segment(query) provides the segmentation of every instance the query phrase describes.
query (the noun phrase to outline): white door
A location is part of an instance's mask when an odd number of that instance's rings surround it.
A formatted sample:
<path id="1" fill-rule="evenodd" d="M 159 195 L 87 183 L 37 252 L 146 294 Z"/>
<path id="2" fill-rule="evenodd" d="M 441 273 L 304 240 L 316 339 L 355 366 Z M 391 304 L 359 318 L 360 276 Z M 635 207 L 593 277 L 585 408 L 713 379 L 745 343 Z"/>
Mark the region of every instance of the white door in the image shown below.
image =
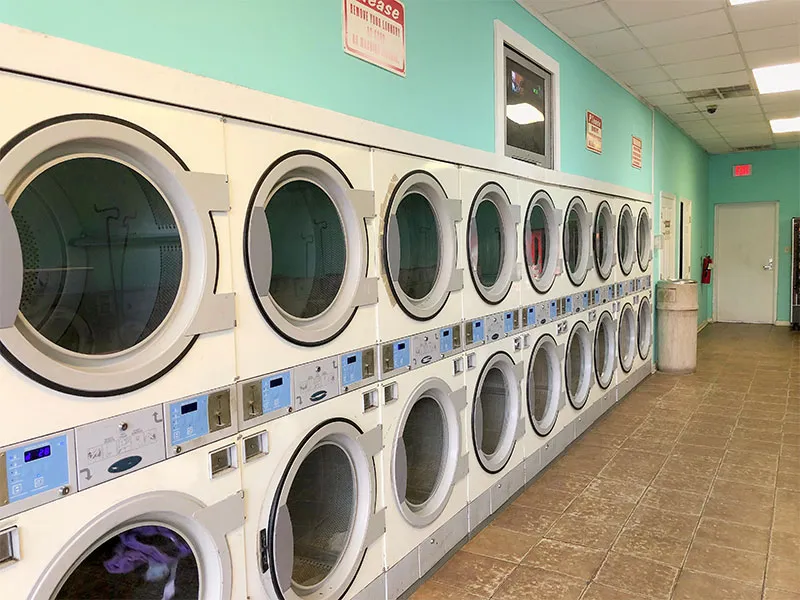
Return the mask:
<path id="1" fill-rule="evenodd" d="M 669 279 L 674 279 L 676 275 L 675 268 L 675 235 L 676 223 L 675 219 L 676 199 L 674 195 L 668 194 L 662 192 L 661 197 L 660 213 L 661 227 L 660 229 L 662 238 L 660 253 L 660 279 L 664 280 Z"/>
<path id="2" fill-rule="evenodd" d="M 681 199 L 681 256 L 680 265 L 681 279 L 692 279 L 691 259 L 692 237 L 692 204 L 691 200 Z"/>
<path id="3" fill-rule="evenodd" d="M 777 203 L 762 203 L 717 205 L 715 219 L 715 268 L 712 276 L 715 277 L 715 288 L 716 320 L 724 322 L 763 323 L 773 323 L 775 318 L 777 257 L 776 247 L 777 235 Z"/>

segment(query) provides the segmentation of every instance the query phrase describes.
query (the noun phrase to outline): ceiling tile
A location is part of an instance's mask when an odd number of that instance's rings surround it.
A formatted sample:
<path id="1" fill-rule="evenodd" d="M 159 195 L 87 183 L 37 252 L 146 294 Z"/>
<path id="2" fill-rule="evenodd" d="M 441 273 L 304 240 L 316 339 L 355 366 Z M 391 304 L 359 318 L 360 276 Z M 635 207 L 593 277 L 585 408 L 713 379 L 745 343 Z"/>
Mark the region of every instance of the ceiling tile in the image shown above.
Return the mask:
<path id="1" fill-rule="evenodd" d="M 698 121 L 694 122 L 690 122 L 681 124 L 681 127 L 691 135 L 700 137 L 706 135 L 715 135 L 718 133 L 707 121 Z"/>
<path id="2" fill-rule="evenodd" d="M 664 108 L 662 111 L 669 115 L 685 113 L 694 113 L 699 112 L 697 108 L 694 104 L 687 102 L 683 103 L 669 106 Z"/>
<path id="3" fill-rule="evenodd" d="M 744 136 L 754 134 L 767 135 L 771 135 L 771 130 L 768 124 L 764 120 L 764 122 L 752 124 L 726 125 L 720 125 L 714 124 L 714 128 L 723 136 L 738 135 Z"/>
<path id="4" fill-rule="evenodd" d="M 744 31 L 739 34 L 739 38 L 742 48 L 746 52 L 800 45 L 800 28 L 796 25 L 784 25 L 782 26 L 750 31 Z"/>
<path id="5" fill-rule="evenodd" d="M 724 10 L 715 11 L 633 27 L 631 29 L 635 36 L 649 46 L 656 46 L 670 44 L 697 39 L 706 38 L 731 32 L 731 27 Z"/>
<path id="6" fill-rule="evenodd" d="M 606 0 L 609 6 L 621 20 L 630 26 L 638 25 L 675 18 L 722 8 L 724 0 Z"/>
<path id="7" fill-rule="evenodd" d="M 771 94 L 763 94 L 758 97 L 763 107 L 783 107 L 796 109 L 800 108 L 800 91 L 796 91 L 794 92 L 790 92 Z"/>
<path id="8" fill-rule="evenodd" d="M 649 68 L 626 71 L 618 76 L 623 82 L 631 86 L 641 84 L 661 82 L 671 79 L 662 68 L 656 67 L 649 67 Z"/>
<path id="9" fill-rule="evenodd" d="M 596 3 L 557 11 L 547 14 L 547 19 L 564 34 L 573 38 L 621 28 L 622 24 L 613 16 L 603 3 Z"/>
<path id="10" fill-rule="evenodd" d="M 733 21 L 738 31 L 747 31 L 781 26 L 800 22 L 800 3 L 795 0 L 772 0 L 767 2 L 758 2 L 732 7 L 731 12 Z"/>
<path id="11" fill-rule="evenodd" d="M 724 142 L 719 144 L 704 144 L 703 146 L 706 151 L 711 154 L 726 154 L 731 152 L 731 146 Z"/>
<path id="12" fill-rule="evenodd" d="M 657 61 L 662 64 L 677 63 L 733 54 L 739 52 L 739 48 L 733 33 L 724 35 L 689 41 L 681 43 L 650 47 L 650 52 Z"/>
<path id="13" fill-rule="evenodd" d="M 774 107 L 770 106 L 764 106 L 764 112 L 768 120 L 769 119 L 791 118 L 800 117 L 800 107 L 794 106 L 795 107 L 783 106 Z"/>
<path id="14" fill-rule="evenodd" d="M 597 59 L 600 64 L 609 70 L 616 73 L 644 68 L 657 66 L 656 63 L 648 53 L 644 50 L 638 50 L 636 51 L 610 55 Z"/>
<path id="15" fill-rule="evenodd" d="M 754 95 L 749 97 L 743 97 L 700 102 L 695 103 L 698 109 L 705 112 L 708 105 L 713 104 L 717 106 L 717 111 L 716 116 L 722 117 L 733 115 L 738 115 L 761 114 L 762 110 L 757 98 Z"/>
<path id="16" fill-rule="evenodd" d="M 522 4 L 529 6 L 538 12 L 543 13 L 551 12 L 556 10 L 560 10 L 593 3 L 599 0 L 522 0 Z"/>
<path id="17" fill-rule="evenodd" d="M 792 142 L 776 142 L 776 149 L 789 149 L 800 148 L 800 140 Z"/>
<path id="18" fill-rule="evenodd" d="M 746 53 L 746 58 L 748 65 L 751 69 L 762 67 L 796 62 L 800 62 L 800 45 L 790 46 L 791 47 L 769 49 L 749 52 Z"/>
<path id="19" fill-rule="evenodd" d="M 766 121 L 763 114 L 744 115 L 722 116 L 719 113 L 713 116 L 709 116 L 709 121 L 716 129 L 724 129 L 739 126 L 745 126 L 755 124 L 766 126 Z"/>
<path id="20" fill-rule="evenodd" d="M 704 115 L 698 111 L 690 113 L 685 113 L 673 114 L 669 115 L 673 120 L 679 123 L 694 121 L 700 121 L 705 119 Z"/>
<path id="21" fill-rule="evenodd" d="M 664 66 L 664 70 L 672 77 L 676 79 L 682 79 L 722 73 L 728 73 L 743 70 L 746 66 L 740 54 L 736 53 L 731 55 L 700 60 L 696 60 L 677 64 Z"/>
<path id="22" fill-rule="evenodd" d="M 672 81 L 664 81 L 666 82 L 661 82 L 642 84 L 634 86 L 634 90 L 644 97 L 662 95 L 676 93 L 680 91 Z"/>
<path id="23" fill-rule="evenodd" d="M 741 135 L 737 134 L 731 135 L 724 135 L 723 139 L 733 146 L 738 147 L 757 145 L 762 145 L 771 144 L 773 140 L 771 135 L 749 134 Z"/>
<path id="24" fill-rule="evenodd" d="M 684 91 L 688 91 L 748 84 L 750 83 L 750 77 L 748 71 L 741 71 L 737 72 L 684 79 L 676 80 L 677 85 Z"/>
<path id="25" fill-rule="evenodd" d="M 617 53 L 627 52 L 641 48 L 641 44 L 629 32 L 624 29 L 616 29 L 618 30 L 604 32 L 575 38 L 575 42 L 581 50 L 586 52 L 592 56 L 597 57 Z"/>
<path id="26" fill-rule="evenodd" d="M 658 95 L 649 97 L 646 99 L 655 106 L 662 107 L 667 107 L 667 106 L 683 104 L 686 102 L 686 98 L 684 94 L 679 93 L 675 94 Z"/>

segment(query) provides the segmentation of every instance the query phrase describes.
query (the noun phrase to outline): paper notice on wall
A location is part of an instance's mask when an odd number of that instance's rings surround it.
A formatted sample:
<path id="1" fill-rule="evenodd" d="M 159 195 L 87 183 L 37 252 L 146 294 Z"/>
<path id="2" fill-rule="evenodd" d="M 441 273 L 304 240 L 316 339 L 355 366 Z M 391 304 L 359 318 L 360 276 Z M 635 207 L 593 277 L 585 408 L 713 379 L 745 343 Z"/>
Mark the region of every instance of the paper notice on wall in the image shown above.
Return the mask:
<path id="1" fill-rule="evenodd" d="M 634 168 L 641 169 L 642 167 L 642 151 L 643 147 L 641 139 L 634 136 L 632 136 L 632 165 Z"/>
<path id="2" fill-rule="evenodd" d="M 602 153 L 602 118 L 587 110 L 586 133 L 586 147 L 591 151 L 600 154 Z"/>
<path id="3" fill-rule="evenodd" d="M 343 29 L 344 52 L 402 76 L 406 75 L 405 14 L 404 4 L 396 0 L 344 0 Z"/>

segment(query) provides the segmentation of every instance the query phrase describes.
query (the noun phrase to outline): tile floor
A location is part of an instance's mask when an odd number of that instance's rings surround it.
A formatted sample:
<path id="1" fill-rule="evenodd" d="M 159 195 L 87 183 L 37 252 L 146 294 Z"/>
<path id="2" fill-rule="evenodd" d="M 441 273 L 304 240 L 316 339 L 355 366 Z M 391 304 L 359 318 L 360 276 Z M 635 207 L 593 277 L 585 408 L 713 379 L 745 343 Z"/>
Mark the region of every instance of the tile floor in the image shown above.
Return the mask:
<path id="1" fill-rule="evenodd" d="M 654 375 L 646 380 L 544 471 L 533 484 L 416 591 L 412 600 L 800 600 L 800 336 L 783 327 L 713 324 L 699 335 L 697 373 L 687 376 Z"/>

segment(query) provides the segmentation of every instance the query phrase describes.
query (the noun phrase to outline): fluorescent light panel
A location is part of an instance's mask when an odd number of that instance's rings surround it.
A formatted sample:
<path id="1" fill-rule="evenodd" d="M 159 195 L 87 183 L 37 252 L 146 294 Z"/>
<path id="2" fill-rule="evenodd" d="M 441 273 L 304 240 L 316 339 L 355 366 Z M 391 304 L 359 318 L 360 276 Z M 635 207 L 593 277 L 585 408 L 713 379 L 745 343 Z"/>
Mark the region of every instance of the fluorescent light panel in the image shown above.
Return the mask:
<path id="1" fill-rule="evenodd" d="M 800 62 L 788 64 L 778 65 L 753 69 L 753 73 L 760 93 L 765 94 L 785 92 L 800 90 Z"/>
<path id="2" fill-rule="evenodd" d="M 763 1 L 765 0 L 730 0 L 730 5 L 734 6 L 753 3 Z"/>
<path id="3" fill-rule="evenodd" d="M 539 109 L 528 103 L 520 103 L 522 104 L 510 105 L 507 106 L 507 117 L 512 121 L 520 125 L 526 125 L 544 121 L 544 115 Z"/>
<path id="4" fill-rule="evenodd" d="M 800 133 L 800 117 L 794 117 L 796 118 L 773 119 L 769 121 L 773 132 L 777 134 L 782 133 L 793 133 L 797 132 Z"/>

